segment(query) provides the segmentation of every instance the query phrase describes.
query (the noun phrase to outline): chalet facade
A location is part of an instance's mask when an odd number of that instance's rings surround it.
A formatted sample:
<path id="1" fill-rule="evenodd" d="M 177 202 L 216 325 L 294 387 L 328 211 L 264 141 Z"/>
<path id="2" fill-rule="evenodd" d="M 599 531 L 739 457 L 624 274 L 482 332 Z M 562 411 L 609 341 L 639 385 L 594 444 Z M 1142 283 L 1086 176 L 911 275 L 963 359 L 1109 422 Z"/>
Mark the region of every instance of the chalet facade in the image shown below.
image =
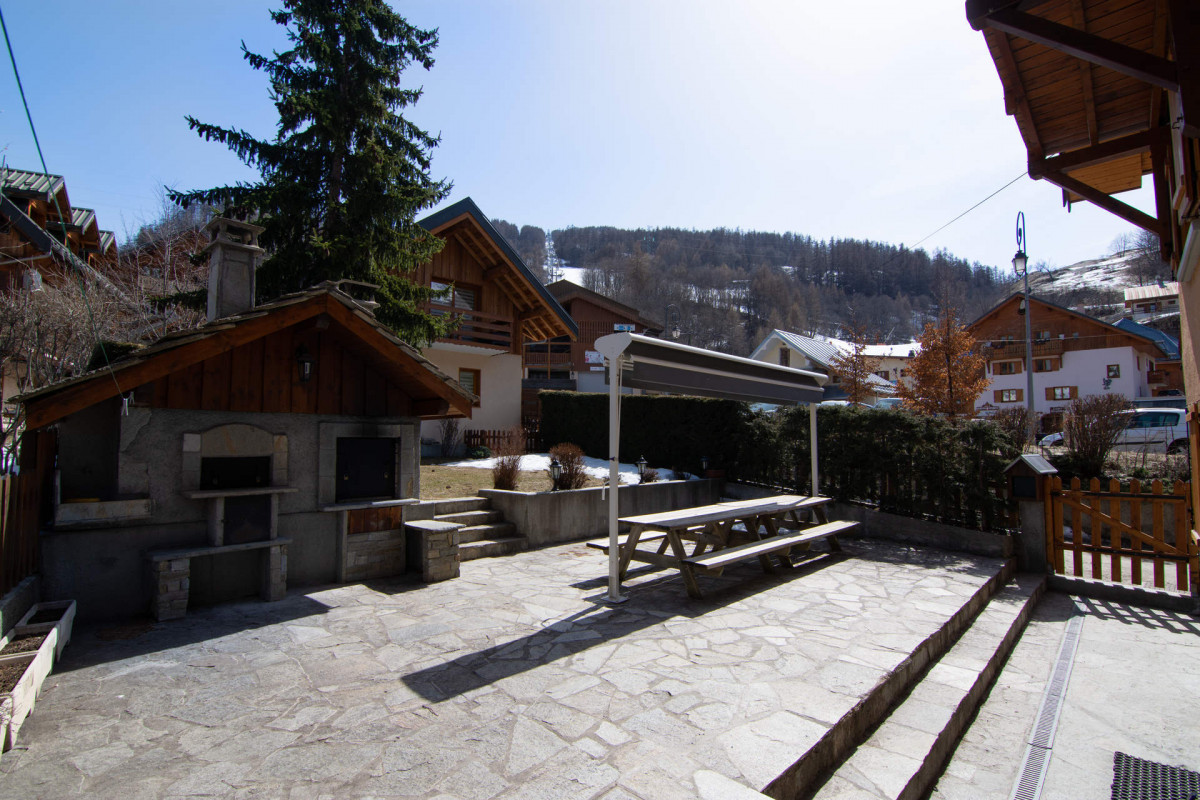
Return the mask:
<path id="1" fill-rule="evenodd" d="M 548 389 L 588 392 L 607 392 L 603 357 L 594 347 L 596 339 L 612 333 L 624 331 L 654 336 L 661 332 L 662 325 L 641 315 L 638 310 L 567 280 L 559 280 L 546 287 L 578 327 L 578 337 L 573 341 L 566 335 L 524 345 L 523 415 L 527 417 L 538 415 L 537 392 Z"/>
<path id="2" fill-rule="evenodd" d="M 83 618 L 123 618 L 150 611 L 159 619 L 182 615 L 189 604 L 218 602 L 258 594 L 269 600 L 281 598 L 288 585 L 311 585 L 373 576 L 368 550 L 381 536 L 402 540 L 403 508 L 419 497 L 419 430 L 422 420 L 469 415 L 476 398 L 375 319 L 368 305 L 353 298 L 351 284 L 326 284 L 254 308 L 252 276 L 260 251 L 254 226 L 219 219 L 214 225 L 209 323 L 197 329 L 172 334 L 97 371 L 26 394 L 24 457 L 23 468 L 48 477 L 41 487 L 48 512 L 40 539 L 42 589 L 49 596 L 77 598 Z M 401 544 L 378 567 L 385 575 L 403 571 Z"/>
<path id="3" fill-rule="evenodd" d="M 115 258 L 116 246 L 113 232 L 100 230 L 94 210 L 72 206 L 62 176 L 0 167 L 0 250 L 6 257 L 0 264 L 0 289 L 33 288 L 37 280 L 60 281 L 70 268 L 77 266 L 96 269 Z"/>
<path id="4" fill-rule="evenodd" d="M 779 365 L 816 371 L 830 376 L 830 381 L 825 390 L 825 400 L 843 400 L 847 397 L 833 363 L 845 351 L 832 340 L 805 336 L 775 329 L 755 349 L 749 357 L 753 359 Z M 896 392 L 896 383 L 875 373 L 868 381 L 869 392 L 864 402 L 873 405 L 881 399 L 894 396 Z M 887 369 L 904 370 L 897 358 L 897 364 Z M 879 372 L 885 371 L 881 365 Z"/>
<path id="5" fill-rule="evenodd" d="M 1153 338 L 1106 323 L 1032 296 L 1029 302 L 1033 335 L 1034 411 L 1042 415 L 1041 430 L 1045 433 L 1061 430 L 1063 416 L 1073 399 L 1109 393 L 1122 395 L 1131 400 L 1150 396 L 1163 380 L 1157 365 L 1170 359 Z M 991 386 L 976 400 L 976 411 L 984 415 L 1001 409 L 1027 406 L 1026 342 L 1022 295 L 1013 295 L 970 324 L 967 329 L 981 345 Z"/>
<path id="6" fill-rule="evenodd" d="M 1124 291 L 1124 313 L 1126 317 L 1132 319 L 1136 322 L 1179 313 L 1179 283 L 1174 281 L 1127 288 Z"/>
<path id="7" fill-rule="evenodd" d="M 416 282 L 448 292 L 446 297 L 431 304 L 427 309 L 433 314 L 451 314 L 460 318 L 460 325 L 446 337 L 438 340 L 422 352 L 431 363 L 479 398 L 471 416 L 470 429 L 507 430 L 522 424 L 522 356 L 525 344 L 553 339 L 577 340 L 578 326 L 469 197 L 419 221 L 421 225 L 447 242 L 443 250 L 411 277 Z M 428 439 L 439 439 L 439 422 L 425 422 L 421 434 Z"/>

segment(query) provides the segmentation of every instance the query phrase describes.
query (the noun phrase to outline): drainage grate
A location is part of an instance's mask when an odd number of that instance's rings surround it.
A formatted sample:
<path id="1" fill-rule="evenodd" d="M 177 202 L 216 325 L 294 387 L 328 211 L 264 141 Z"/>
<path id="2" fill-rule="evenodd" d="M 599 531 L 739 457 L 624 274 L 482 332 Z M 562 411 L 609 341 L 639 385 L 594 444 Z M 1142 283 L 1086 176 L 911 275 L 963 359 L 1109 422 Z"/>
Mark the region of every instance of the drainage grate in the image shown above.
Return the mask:
<path id="1" fill-rule="evenodd" d="M 1059 652 L 1041 702 L 1035 725 L 1024 756 L 1022 768 L 1011 794 L 1011 800 L 1036 800 L 1040 797 L 1046 769 L 1049 763 L 1054 737 L 1081 633 L 1084 617 L 1076 616 L 1068 621 Z"/>
<path id="2" fill-rule="evenodd" d="M 1120 752 L 1114 752 L 1112 800 L 1196 800 L 1200 795 L 1200 773 L 1136 758 Z"/>

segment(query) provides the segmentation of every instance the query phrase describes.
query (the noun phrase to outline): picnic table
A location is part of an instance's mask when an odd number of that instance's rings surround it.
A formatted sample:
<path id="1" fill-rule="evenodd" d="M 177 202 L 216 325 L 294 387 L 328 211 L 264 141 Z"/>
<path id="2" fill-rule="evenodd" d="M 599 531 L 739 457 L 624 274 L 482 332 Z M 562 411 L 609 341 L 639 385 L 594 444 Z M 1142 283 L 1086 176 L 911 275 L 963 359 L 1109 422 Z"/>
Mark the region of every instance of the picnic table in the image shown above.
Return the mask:
<path id="1" fill-rule="evenodd" d="M 827 520 L 827 508 L 830 498 L 815 496 L 782 495 L 760 499 L 724 502 L 703 506 L 621 518 L 619 522 L 629 526 L 629 531 L 619 549 L 619 575 L 623 579 L 631 562 L 637 561 L 680 570 L 689 596 L 702 598 L 696 574 L 720 575 L 726 565 L 756 557 L 766 573 L 776 572 L 770 557 L 775 556 L 781 567 L 792 568 L 791 553 L 795 550 L 806 552 L 814 541 L 827 539 L 832 551 L 840 551 L 837 534 L 853 528 L 858 523 Z M 608 552 L 607 544 L 589 543 L 593 547 Z M 648 544 L 657 545 L 654 549 L 638 548 Z"/>

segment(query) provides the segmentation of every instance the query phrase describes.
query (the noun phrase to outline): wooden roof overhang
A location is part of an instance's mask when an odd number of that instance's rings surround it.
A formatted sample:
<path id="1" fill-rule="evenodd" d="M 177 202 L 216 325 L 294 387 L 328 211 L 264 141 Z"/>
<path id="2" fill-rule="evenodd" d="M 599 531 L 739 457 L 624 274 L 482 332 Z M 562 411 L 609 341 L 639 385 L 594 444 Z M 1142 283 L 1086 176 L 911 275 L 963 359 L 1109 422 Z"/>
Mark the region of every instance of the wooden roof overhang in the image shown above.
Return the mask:
<path id="1" fill-rule="evenodd" d="M 214 356 L 295 325 L 323 318 L 341 327 L 372 359 L 373 366 L 401 385 L 412 398 L 413 415 L 425 418 L 470 415 L 475 397 L 399 338 L 334 284 L 324 284 L 316 289 L 288 296 L 240 315 L 223 318 L 197 329 L 167 336 L 150 346 L 97 371 L 73 378 L 16 398 L 25 408 L 25 428 L 35 431 L 80 410 L 188 368 Z"/>
<path id="2" fill-rule="evenodd" d="M 1085 199 L 1160 237 L 1163 257 L 1177 262 L 1187 223 L 1197 207 L 1195 143 L 1200 133 L 1200 9 L 1193 0 L 966 0 L 966 15 L 972 27 L 982 31 L 1003 86 L 1006 113 L 1014 117 L 1027 150 L 1030 177 L 1051 181 L 1062 189 L 1065 205 Z M 1112 196 L 1141 186 L 1145 174 L 1154 175 L 1155 213 L 1150 215 Z"/>
<path id="3" fill-rule="evenodd" d="M 645 317 L 637 309 L 614 300 L 603 295 L 567 280 L 562 279 L 550 284 L 546 288 L 564 308 L 571 300 L 578 298 L 615 313 L 626 317 L 631 321 L 641 325 L 647 330 L 659 331 L 663 330 L 663 324 Z"/>
<path id="4" fill-rule="evenodd" d="M 1029 299 L 1031 306 L 1042 306 L 1044 310 L 1059 312 L 1104 330 L 1106 334 L 1123 338 L 1129 346 L 1145 352 L 1157 359 L 1168 355 L 1156 340 L 1102 321 L 1041 298 L 1031 295 Z M 981 325 L 995 318 L 1011 307 L 1018 307 L 1023 295 L 1018 293 L 1011 295 L 986 311 L 965 327 L 973 333 Z"/>
<path id="5" fill-rule="evenodd" d="M 518 309 L 516 334 L 521 341 L 540 341 L 562 336 L 578 339 L 578 327 L 558 302 L 545 288 L 471 200 L 467 198 L 421 221 L 425 228 L 443 239 L 455 238 L 485 268 L 485 281 L 491 281 L 510 298 Z"/>

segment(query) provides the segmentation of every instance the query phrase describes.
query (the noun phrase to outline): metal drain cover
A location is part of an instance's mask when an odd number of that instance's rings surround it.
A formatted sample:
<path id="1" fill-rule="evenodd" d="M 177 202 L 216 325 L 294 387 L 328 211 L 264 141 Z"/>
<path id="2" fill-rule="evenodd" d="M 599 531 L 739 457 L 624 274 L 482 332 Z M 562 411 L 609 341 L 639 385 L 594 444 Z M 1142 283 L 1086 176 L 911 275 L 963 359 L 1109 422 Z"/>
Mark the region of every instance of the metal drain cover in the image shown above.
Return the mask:
<path id="1" fill-rule="evenodd" d="M 1111 800 L 1197 800 L 1200 796 L 1200 773 L 1136 758 L 1120 752 L 1114 752 Z"/>

